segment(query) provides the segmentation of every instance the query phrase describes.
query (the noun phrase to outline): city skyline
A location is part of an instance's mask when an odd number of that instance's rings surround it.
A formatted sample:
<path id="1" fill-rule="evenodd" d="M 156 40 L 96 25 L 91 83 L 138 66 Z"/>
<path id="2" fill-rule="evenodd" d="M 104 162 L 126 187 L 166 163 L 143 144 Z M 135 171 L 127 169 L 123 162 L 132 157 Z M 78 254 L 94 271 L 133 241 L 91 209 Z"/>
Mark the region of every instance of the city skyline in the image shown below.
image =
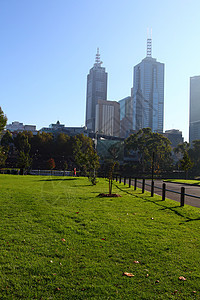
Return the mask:
<path id="1" fill-rule="evenodd" d="M 1 44 L 0 53 L 1 60 L 0 77 L 0 104 L 8 119 L 8 124 L 17 121 L 27 124 L 36 124 L 38 129 L 58 120 L 68 126 L 80 126 L 85 124 L 85 116 L 86 78 L 89 68 L 93 65 L 96 48 L 100 48 L 101 56 L 108 75 L 108 100 L 118 101 L 129 96 L 133 78 L 133 67 L 146 55 L 146 31 L 148 27 L 153 28 L 153 56 L 165 64 L 165 104 L 164 131 L 172 128 L 181 130 L 186 141 L 188 140 L 189 126 L 189 82 L 191 77 L 200 75 L 200 67 L 199 54 L 200 42 L 198 38 L 200 25 L 199 15 L 200 5 L 199 1 L 178 0 L 161 3 L 155 0 L 150 3 L 143 0 L 138 3 L 132 0 L 118 1 L 107 1 L 103 0 L 97 10 L 97 1 L 80 1 L 78 6 L 73 2 L 61 0 L 56 1 L 50 0 L 28 2 L 24 0 L 15 1 L 2 1 L 0 13 Z"/>

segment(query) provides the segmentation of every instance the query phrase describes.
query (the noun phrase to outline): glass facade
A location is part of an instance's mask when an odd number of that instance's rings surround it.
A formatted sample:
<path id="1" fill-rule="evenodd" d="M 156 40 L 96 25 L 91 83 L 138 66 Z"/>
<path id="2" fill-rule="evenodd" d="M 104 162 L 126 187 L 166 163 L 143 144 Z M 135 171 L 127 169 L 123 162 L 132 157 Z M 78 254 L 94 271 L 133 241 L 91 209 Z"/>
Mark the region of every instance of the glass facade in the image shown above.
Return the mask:
<path id="1" fill-rule="evenodd" d="M 146 57 L 142 62 L 135 66 L 134 69 L 133 96 L 132 94 L 133 102 L 133 130 L 138 130 L 142 128 L 150 127 L 153 132 L 163 133 L 164 102 L 164 64 L 156 61 L 157 60 L 151 57 Z"/>
<path id="2" fill-rule="evenodd" d="M 189 141 L 191 144 L 193 140 L 195 140 L 200 139 L 200 76 L 195 76 L 190 78 L 190 106 L 189 125 Z"/>
<path id="3" fill-rule="evenodd" d="M 101 67 L 101 62 L 96 62 L 93 67 L 94 68 L 91 68 L 89 73 L 87 77 L 87 85 L 86 106 L 86 128 L 92 131 L 95 131 L 95 125 L 96 109 L 96 105 L 98 100 L 107 100 L 107 73 L 105 72 L 105 68 Z"/>

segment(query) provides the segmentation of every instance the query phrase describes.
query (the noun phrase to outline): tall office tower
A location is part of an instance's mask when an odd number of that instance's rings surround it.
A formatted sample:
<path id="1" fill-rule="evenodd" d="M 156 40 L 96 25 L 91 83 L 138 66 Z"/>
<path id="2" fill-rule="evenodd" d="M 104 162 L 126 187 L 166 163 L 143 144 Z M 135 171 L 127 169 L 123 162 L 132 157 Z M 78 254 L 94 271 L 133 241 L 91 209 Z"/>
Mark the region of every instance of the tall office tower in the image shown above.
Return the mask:
<path id="1" fill-rule="evenodd" d="M 95 132 L 98 131 L 98 133 L 111 136 L 115 136 L 119 137 L 120 133 L 120 104 L 116 101 L 112 101 L 98 100 L 97 102 L 96 109 L 95 130 Z"/>
<path id="2" fill-rule="evenodd" d="M 152 38 L 147 38 L 147 56 L 139 64 L 134 67 L 133 94 L 132 93 L 133 100 L 133 129 L 138 130 L 142 128 L 150 127 L 153 132 L 163 133 L 164 98 L 164 64 L 159 62 L 154 58 L 152 58 Z"/>
<path id="3" fill-rule="evenodd" d="M 193 140 L 195 140 L 200 139 L 200 76 L 195 76 L 190 78 L 190 106 L 189 125 L 189 141 L 191 144 Z"/>
<path id="4" fill-rule="evenodd" d="M 105 68 L 100 66 L 102 63 L 100 59 L 99 48 L 97 48 L 96 60 L 95 61 L 93 68 L 91 68 L 89 73 L 87 76 L 87 85 L 86 106 L 86 128 L 92 131 L 95 131 L 96 105 L 98 100 L 107 100 L 107 73 L 105 72 Z"/>
<path id="5" fill-rule="evenodd" d="M 127 97 L 119 101 L 120 107 L 120 137 L 124 138 L 128 137 L 129 134 L 133 127 L 133 108 L 132 97 L 130 96 Z"/>

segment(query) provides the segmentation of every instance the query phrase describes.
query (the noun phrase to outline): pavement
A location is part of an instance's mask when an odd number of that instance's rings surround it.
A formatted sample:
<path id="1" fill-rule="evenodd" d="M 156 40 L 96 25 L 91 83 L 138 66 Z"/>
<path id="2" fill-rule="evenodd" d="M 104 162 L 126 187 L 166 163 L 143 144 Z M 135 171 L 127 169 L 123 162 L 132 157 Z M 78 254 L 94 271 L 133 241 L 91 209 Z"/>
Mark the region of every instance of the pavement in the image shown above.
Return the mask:
<path id="1" fill-rule="evenodd" d="M 158 195 L 162 196 L 162 186 L 164 182 L 166 185 L 166 198 L 168 198 L 176 201 L 180 203 L 180 199 L 181 195 L 179 194 L 181 191 L 181 187 L 185 187 L 185 204 L 188 205 L 200 208 L 200 190 L 200 186 L 196 186 L 192 185 L 178 184 L 171 182 L 165 182 L 162 180 L 154 180 L 154 193 Z M 147 191 L 151 191 L 151 180 L 145 180 L 145 190 Z M 138 179 L 137 184 L 137 188 L 142 188 L 142 180 Z M 191 195 L 199 197 L 199 199 L 189 196 L 190 195 Z M 134 185 L 134 179 L 131 184 Z M 171 191 L 175 191 L 176 193 L 171 192 Z"/>

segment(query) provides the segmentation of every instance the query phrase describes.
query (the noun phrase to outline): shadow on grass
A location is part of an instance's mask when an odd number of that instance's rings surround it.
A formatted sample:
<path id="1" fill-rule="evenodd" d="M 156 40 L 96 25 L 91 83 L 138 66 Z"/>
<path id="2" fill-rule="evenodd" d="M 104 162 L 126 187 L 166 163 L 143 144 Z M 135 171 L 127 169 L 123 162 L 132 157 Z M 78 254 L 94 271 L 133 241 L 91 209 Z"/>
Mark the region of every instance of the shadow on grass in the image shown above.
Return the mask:
<path id="1" fill-rule="evenodd" d="M 47 179 L 42 179 L 37 181 L 67 181 L 76 180 L 79 178 L 49 178 Z"/>
<path id="2" fill-rule="evenodd" d="M 183 205 L 182 207 L 179 205 L 173 207 L 169 207 L 163 204 L 166 203 L 161 199 L 154 199 L 154 197 L 146 196 L 145 194 L 145 197 L 142 197 L 143 200 L 147 202 L 151 202 L 159 206 L 160 206 L 160 210 L 169 210 L 176 214 L 177 215 L 181 217 L 186 219 L 186 220 L 179 224 L 179 225 L 193 221 L 200 221 L 200 217 L 195 219 L 190 218 L 185 215 L 179 211 L 177 211 L 177 209 L 183 211 Z M 123 189 L 119 186 L 115 184 L 115 188 L 116 187 L 123 192 L 125 192 L 125 193 L 133 196 L 136 198 L 141 198 L 142 194 L 143 195 L 141 191 L 141 195 L 133 194 L 133 193 Z M 170 201 L 174 201 L 176 200 L 172 200 Z"/>

